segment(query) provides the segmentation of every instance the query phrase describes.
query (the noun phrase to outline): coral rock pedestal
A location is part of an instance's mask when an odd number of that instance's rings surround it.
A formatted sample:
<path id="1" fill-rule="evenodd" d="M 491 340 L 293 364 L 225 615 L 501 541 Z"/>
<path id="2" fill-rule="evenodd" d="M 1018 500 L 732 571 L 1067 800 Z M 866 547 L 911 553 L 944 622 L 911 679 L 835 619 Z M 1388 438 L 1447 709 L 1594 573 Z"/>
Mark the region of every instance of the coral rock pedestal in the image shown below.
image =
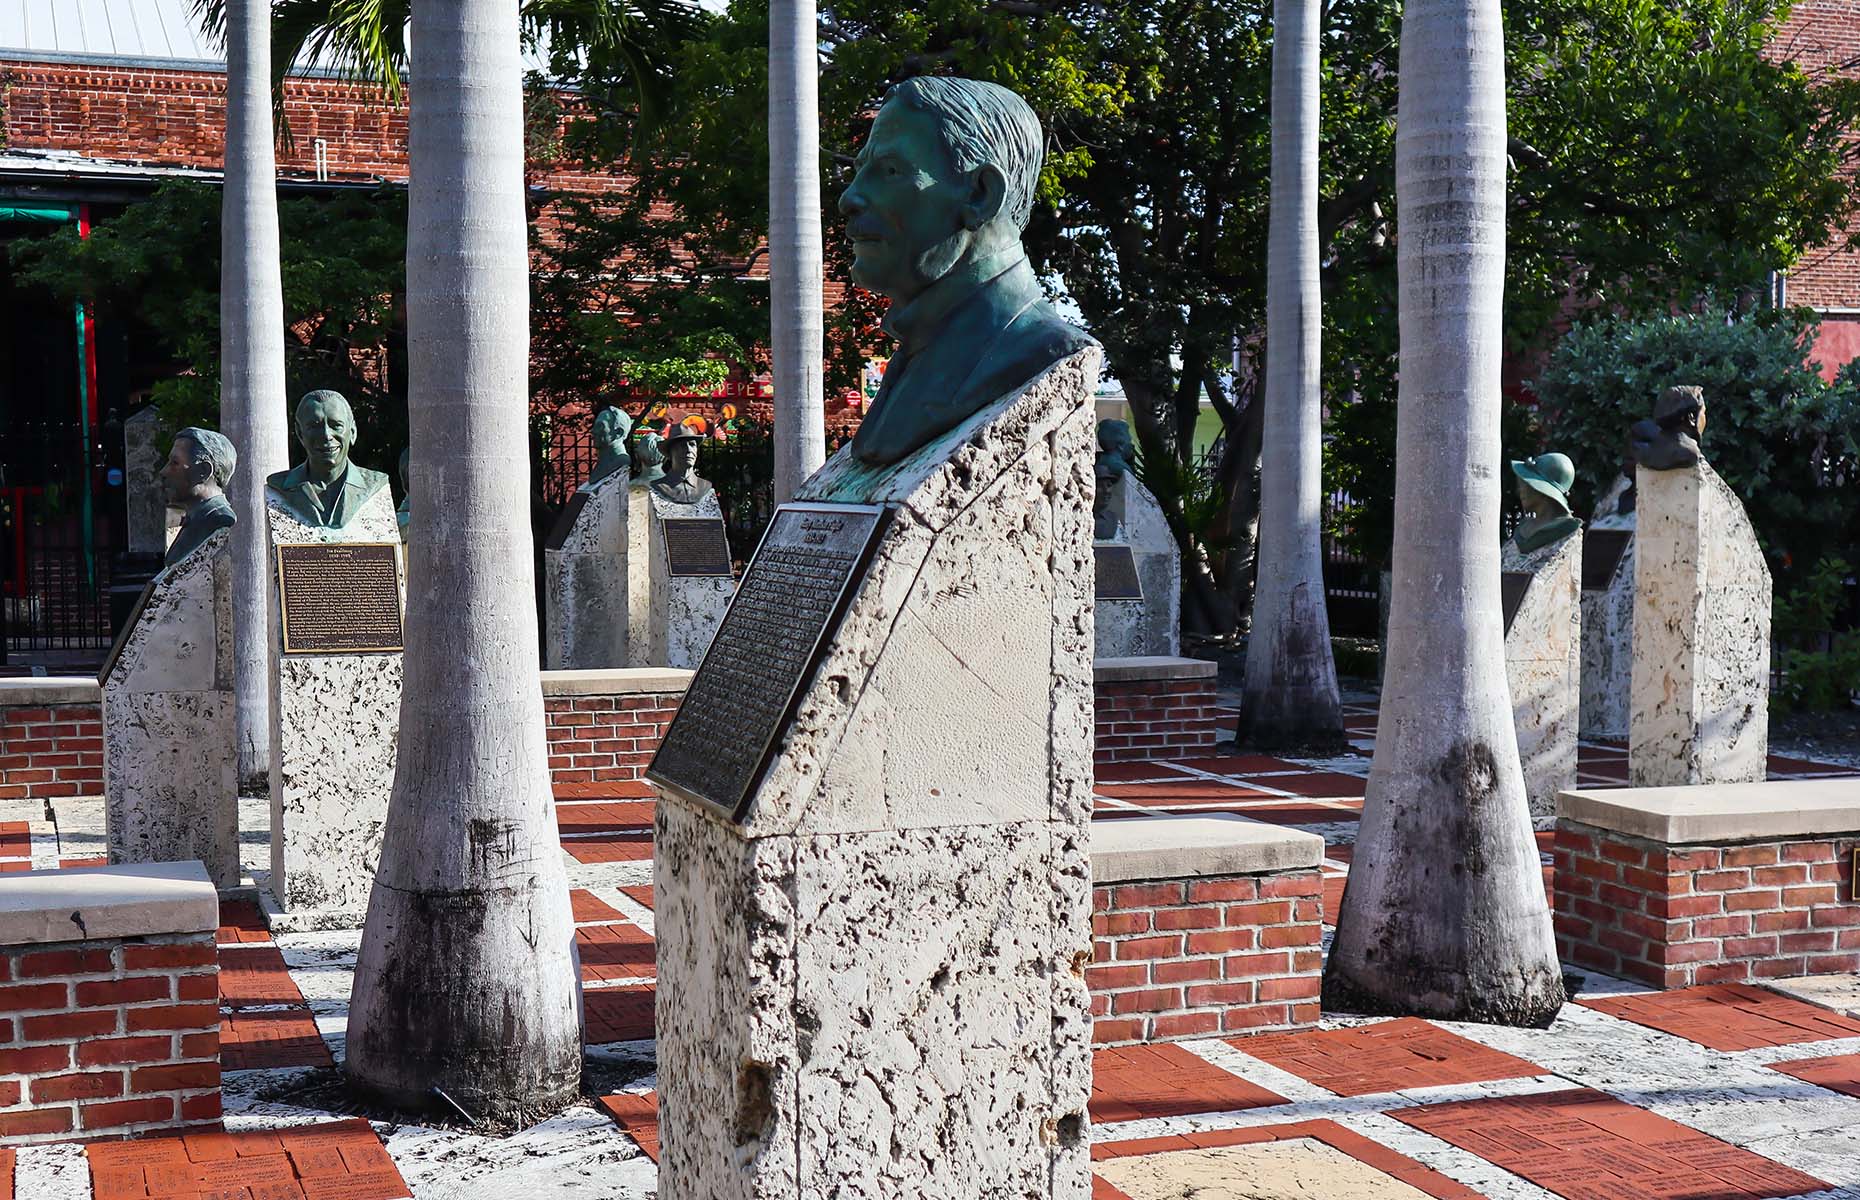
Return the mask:
<path id="1" fill-rule="evenodd" d="M 629 665 L 629 494 L 628 479 L 623 471 L 579 490 L 544 548 L 546 628 L 544 643 L 545 668 L 552 670 L 615 669 Z"/>
<path id="2" fill-rule="evenodd" d="M 1584 536 L 1578 531 L 1550 545 L 1522 553 L 1514 540 L 1505 542 L 1500 566 L 1513 588 L 1528 580 L 1505 632 L 1506 663 L 1518 746 L 1532 818 L 1546 829 L 1555 821 L 1557 793 L 1576 784 L 1580 696 L 1579 672 L 1581 646 L 1579 572 Z"/>
<path id="3" fill-rule="evenodd" d="M 1705 462 L 1665 471 L 1637 469 L 1638 517 L 1629 754 L 1629 782 L 1644 787 L 1763 781 L 1766 775 L 1772 581 L 1752 527 L 1738 498 Z"/>
<path id="4" fill-rule="evenodd" d="M 776 517 L 647 777 L 660 787 L 655 846 L 662 1195 L 666 1200 L 776 1200 L 833 1196 L 1087 1200 L 1091 1017 L 1084 973 L 1091 956 L 1092 550 L 1092 392 L 1099 352 L 1088 347 L 893 466 L 868 469 L 843 450 Z"/>

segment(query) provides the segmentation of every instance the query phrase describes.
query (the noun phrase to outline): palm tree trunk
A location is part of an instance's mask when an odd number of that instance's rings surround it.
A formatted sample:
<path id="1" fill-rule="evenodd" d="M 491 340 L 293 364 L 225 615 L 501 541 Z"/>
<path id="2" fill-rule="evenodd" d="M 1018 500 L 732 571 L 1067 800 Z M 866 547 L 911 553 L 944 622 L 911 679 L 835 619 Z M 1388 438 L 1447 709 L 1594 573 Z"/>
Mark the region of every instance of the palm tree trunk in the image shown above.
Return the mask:
<path id="1" fill-rule="evenodd" d="M 1500 0 L 1406 0 L 1401 43 L 1397 165 L 1400 351 L 1393 603 L 1376 750 L 1358 842 L 1325 978 L 1325 1004 L 1332 1008 L 1522 1025 L 1546 1025 L 1565 1000 L 1516 745 L 1505 673 L 1499 585 L 1501 312 L 1503 299 L 1506 129 Z"/>
<path id="2" fill-rule="evenodd" d="M 227 103 L 222 222 L 221 363 L 221 426 L 237 452 L 237 469 L 226 492 L 239 520 L 232 534 L 234 636 L 238 775 L 242 785 L 265 780 L 269 772 L 269 593 L 271 586 L 263 489 L 267 475 L 288 468 L 288 427 L 276 177 L 272 127 L 270 45 L 270 0 L 228 0 L 226 15 Z"/>
<path id="3" fill-rule="evenodd" d="M 823 384 L 823 262 L 819 176 L 816 6 L 813 0 L 774 0 L 769 15 L 770 260 L 771 336 L 776 429 L 775 500 L 787 501 L 825 460 Z"/>
<path id="4" fill-rule="evenodd" d="M 1322 309 L 1319 279 L 1318 190 L 1320 0 L 1275 0 L 1273 44 L 1272 167 L 1267 273 L 1268 283 L 1258 574 L 1245 666 L 1245 685 L 1237 734 L 1240 744 L 1259 749 L 1342 748 L 1341 708 L 1331 647 L 1322 567 L 1320 353 Z"/>
<path id="5" fill-rule="evenodd" d="M 356 1082 L 405 1106 L 432 1105 L 436 1088 L 478 1117 L 534 1114 L 568 1102 L 578 1089 L 581 1055 L 572 920 L 545 753 L 528 502 L 528 274 L 518 0 L 448 0 L 414 8 L 408 266 L 412 491 L 421 531 L 413 541 L 398 759 L 386 830 L 355 979 L 346 1064 Z"/>

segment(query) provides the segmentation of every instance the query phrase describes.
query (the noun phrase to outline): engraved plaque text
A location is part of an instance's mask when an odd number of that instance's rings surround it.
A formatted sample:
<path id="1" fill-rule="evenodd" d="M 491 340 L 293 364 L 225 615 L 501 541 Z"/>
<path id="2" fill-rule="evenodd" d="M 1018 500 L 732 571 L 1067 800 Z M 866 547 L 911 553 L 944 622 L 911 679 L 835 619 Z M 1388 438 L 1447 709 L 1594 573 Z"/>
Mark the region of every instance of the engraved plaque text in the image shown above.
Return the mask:
<path id="1" fill-rule="evenodd" d="M 288 654 L 345 654 L 398 652 L 403 649 L 402 615 L 398 565 L 399 546 L 394 543 L 331 542 L 277 545 L 276 549 L 283 632 L 283 651 Z"/>
<path id="2" fill-rule="evenodd" d="M 667 556 L 667 572 L 672 577 L 731 576 L 732 568 L 724 523 L 718 518 L 666 518 L 662 523 Z"/>
<path id="3" fill-rule="evenodd" d="M 1132 549 L 1127 544 L 1095 544 L 1095 600 L 1141 600 L 1143 596 Z"/>
<path id="4" fill-rule="evenodd" d="M 778 510 L 648 771 L 649 778 L 712 805 L 735 821 L 741 819 L 826 642 L 836 629 L 879 529 L 884 509 L 870 506 L 789 504 Z"/>

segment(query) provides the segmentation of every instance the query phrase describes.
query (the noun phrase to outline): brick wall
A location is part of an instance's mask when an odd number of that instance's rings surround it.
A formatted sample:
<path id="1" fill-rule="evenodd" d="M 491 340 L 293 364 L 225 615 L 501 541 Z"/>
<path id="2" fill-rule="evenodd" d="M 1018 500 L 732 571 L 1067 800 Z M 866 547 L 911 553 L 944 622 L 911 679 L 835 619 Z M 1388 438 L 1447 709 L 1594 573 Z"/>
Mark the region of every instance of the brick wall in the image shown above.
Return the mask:
<path id="1" fill-rule="evenodd" d="M 1095 684 L 1095 762 L 1104 763 L 1187 756 L 1211 751 L 1219 732 L 1220 713 L 1215 706 L 1214 678 L 1200 678 L 1130 681 L 1101 681 Z"/>
<path id="2" fill-rule="evenodd" d="M 103 794 L 103 748 L 100 704 L 88 703 L 51 707 L 0 707 L 0 799 L 45 798 Z"/>
<path id="3" fill-rule="evenodd" d="M 1095 1042 L 1127 1044 L 1315 1026 L 1319 1015 L 1322 898 L 1319 871 L 1311 869 L 1277 873 L 1121 883 L 1094 889 L 1093 961 L 1086 971 L 1094 1018 Z"/>
<path id="4" fill-rule="evenodd" d="M 1849 888 L 1850 863 L 1860 838 L 1848 837 L 1707 846 L 1670 846 L 1565 821 L 1555 839 L 1555 921 L 1560 955 L 1565 961 L 1667 988 L 1860 970 L 1860 908 Z"/>
<path id="5" fill-rule="evenodd" d="M 10 1142 L 103 1138 L 217 1123 L 221 1116 L 218 987 L 214 935 L 207 933 L 0 948 L 0 1138 Z"/>
<path id="6" fill-rule="evenodd" d="M 552 781 L 558 787 L 638 780 L 642 776 L 679 706 L 682 692 L 640 694 L 545 697 L 545 703 Z"/>

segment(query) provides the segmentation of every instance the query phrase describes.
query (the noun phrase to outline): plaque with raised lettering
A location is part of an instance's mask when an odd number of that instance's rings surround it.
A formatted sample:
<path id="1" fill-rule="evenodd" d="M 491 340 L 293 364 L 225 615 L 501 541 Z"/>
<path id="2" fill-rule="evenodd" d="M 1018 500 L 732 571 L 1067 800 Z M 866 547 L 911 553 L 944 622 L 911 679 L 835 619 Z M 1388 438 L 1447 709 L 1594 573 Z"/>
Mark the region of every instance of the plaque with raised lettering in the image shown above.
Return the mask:
<path id="1" fill-rule="evenodd" d="M 1502 573 L 1501 582 L 1501 595 L 1503 610 L 1503 625 L 1505 633 L 1508 634 L 1534 576 L 1528 572 L 1507 571 Z"/>
<path id="2" fill-rule="evenodd" d="M 882 526 L 885 508 L 859 505 L 786 504 L 777 511 L 647 772 L 648 778 L 712 806 L 732 820 L 740 820 L 830 637 L 834 634 Z"/>
<path id="3" fill-rule="evenodd" d="M 1095 600 L 1139 600 L 1143 598 L 1140 578 L 1136 568 L 1132 547 L 1123 544 L 1095 544 Z"/>
<path id="4" fill-rule="evenodd" d="M 585 490 L 577 490 L 563 508 L 545 541 L 545 549 L 554 550 L 561 550 L 573 530 L 574 525 L 588 502 L 589 496 Z"/>
<path id="5" fill-rule="evenodd" d="M 1582 552 L 1581 575 L 1581 589 L 1587 591 L 1606 591 L 1612 584 L 1626 550 L 1634 535 L 1632 530 L 1591 530 L 1585 532 Z"/>
<path id="6" fill-rule="evenodd" d="M 350 654 L 400 652 L 403 648 L 402 612 L 399 579 L 399 544 L 387 542 L 333 542 L 323 543 L 281 544 L 276 547 L 283 648 L 285 654 Z"/>
<path id="7" fill-rule="evenodd" d="M 725 526 L 721 518 L 666 518 L 661 522 L 667 557 L 667 572 L 670 577 L 702 577 L 729 576 L 733 573 Z"/>

